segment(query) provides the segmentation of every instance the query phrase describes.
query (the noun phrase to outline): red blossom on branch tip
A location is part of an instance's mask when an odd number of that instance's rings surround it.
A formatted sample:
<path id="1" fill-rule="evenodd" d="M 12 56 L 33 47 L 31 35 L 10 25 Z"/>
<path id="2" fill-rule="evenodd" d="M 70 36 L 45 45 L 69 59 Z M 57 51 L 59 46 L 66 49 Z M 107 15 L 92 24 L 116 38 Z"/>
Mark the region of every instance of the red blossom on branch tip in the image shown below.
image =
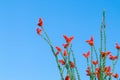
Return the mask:
<path id="1" fill-rule="evenodd" d="M 90 55 L 90 51 L 88 51 L 88 52 L 83 54 L 83 57 L 84 55 L 87 59 Z"/>
<path id="2" fill-rule="evenodd" d="M 120 50 L 120 46 L 117 42 L 116 45 L 116 49 Z"/>
<path id="3" fill-rule="evenodd" d="M 42 18 L 39 18 L 38 26 L 42 27 L 43 26 L 43 22 Z"/>
<path id="4" fill-rule="evenodd" d="M 70 65 L 72 69 L 73 67 L 74 69 L 75 65 L 74 63 L 70 61 Z"/>
<path id="5" fill-rule="evenodd" d="M 63 36 L 68 44 L 74 39 L 74 36 L 69 37 L 65 35 L 63 35 Z"/>
<path id="6" fill-rule="evenodd" d="M 100 68 L 99 67 L 95 69 L 97 71 L 95 72 L 100 72 Z"/>
<path id="7" fill-rule="evenodd" d="M 111 54 L 109 58 L 112 60 L 115 60 L 119 57 L 117 56 L 113 56 Z"/>
<path id="8" fill-rule="evenodd" d="M 114 78 L 118 78 L 120 76 L 117 74 L 118 73 L 114 74 L 113 75 Z"/>
<path id="9" fill-rule="evenodd" d="M 40 35 L 42 31 L 40 28 L 36 28 L 37 34 Z"/>
<path id="10" fill-rule="evenodd" d="M 57 61 L 63 65 L 65 65 L 65 61 L 63 60 L 61 60 Z"/>
<path id="11" fill-rule="evenodd" d="M 94 46 L 94 39 L 92 35 L 90 39 L 90 40 L 85 41 L 91 46 Z"/>
<path id="12" fill-rule="evenodd" d="M 59 53 L 60 52 L 63 50 L 59 47 L 57 46 L 55 47 Z"/>
<path id="13" fill-rule="evenodd" d="M 92 64 L 97 65 L 98 63 L 97 59 L 96 61 L 92 61 Z"/>
<path id="14" fill-rule="evenodd" d="M 66 48 L 70 45 L 67 43 L 62 45 L 64 46 L 62 47 Z"/>
<path id="15" fill-rule="evenodd" d="M 70 76 L 68 74 L 65 79 L 66 80 L 70 80 Z"/>
<path id="16" fill-rule="evenodd" d="M 107 51 L 109 52 L 101 52 L 103 58 L 104 57 L 112 54 L 110 53 L 112 52 Z"/>
<path id="17" fill-rule="evenodd" d="M 64 54 L 63 52 L 64 56 L 67 56 L 68 55 L 66 50 L 64 50 Z"/>
<path id="18" fill-rule="evenodd" d="M 110 66 L 106 66 L 104 69 L 104 73 L 107 75 L 111 75 L 111 67 Z"/>

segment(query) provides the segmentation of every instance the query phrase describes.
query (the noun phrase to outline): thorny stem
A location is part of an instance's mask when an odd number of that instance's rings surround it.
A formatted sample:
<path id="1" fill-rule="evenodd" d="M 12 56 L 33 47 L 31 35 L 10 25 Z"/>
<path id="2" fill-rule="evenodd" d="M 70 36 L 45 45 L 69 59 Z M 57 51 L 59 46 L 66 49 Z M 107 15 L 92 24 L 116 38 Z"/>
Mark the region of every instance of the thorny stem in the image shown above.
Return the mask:
<path id="1" fill-rule="evenodd" d="M 97 61 L 99 62 L 98 57 L 97 50 L 96 52 L 95 46 L 93 46 L 95 53 Z M 98 62 L 98 64 L 99 64 L 99 63 Z"/>
<path id="2" fill-rule="evenodd" d="M 71 75 L 71 68 L 69 63 L 70 59 L 70 52 L 68 52 L 68 48 L 66 49 L 68 54 L 68 57 L 67 64 L 68 62 L 67 67 L 67 74 Z"/>
<path id="3" fill-rule="evenodd" d="M 57 65 L 58 65 L 59 73 L 60 71 L 61 80 L 64 80 L 63 73 L 62 75 L 62 70 L 59 63 L 58 62 L 58 58 L 55 54 L 55 52 L 53 46 L 50 45 L 52 51 L 55 57 Z"/>
<path id="4" fill-rule="evenodd" d="M 51 43 L 50 39 L 48 35 L 43 27 L 40 28 L 43 30 L 43 31 L 45 35 L 49 42 L 50 43 Z"/>
<path id="5" fill-rule="evenodd" d="M 117 50 L 117 59 L 114 63 L 113 61 L 113 66 L 112 73 L 114 73 L 114 71 L 116 64 L 117 64 L 120 52 L 120 50 Z"/>
<path id="6" fill-rule="evenodd" d="M 78 80 L 81 80 L 80 77 L 76 64 L 76 60 L 74 55 L 74 51 L 72 49 L 72 43 L 70 49 L 70 50 L 72 54 L 73 60 L 75 65 L 75 69 L 77 74 Z"/>
<path id="7" fill-rule="evenodd" d="M 92 65 L 93 57 L 93 46 L 91 46 L 91 70 L 92 68 L 91 72 L 93 72 L 93 63 Z M 91 75 L 92 80 L 93 80 L 93 75 Z"/>
<path id="8" fill-rule="evenodd" d="M 103 19 L 102 24 L 104 32 L 103 34 L 104 36 L 104 52 L 106 52 L 106 29 L 105 16 L 105 11 L 103 11 Z M 103 69 L 106 65 L 106 54 L 105 57 L 103 61 Z"/>
<path id="9" fill-rule="evenodd" d="M 106 52 L 106 31 L 104 27 L 104 52 Z M 103 61 L 103 69 L 106 65 L 106 54 L 105 57 Z"/>
<path id="10" fill-rule="evenodd" d="M 59 63 L 58 62 L 58 58 L 55 54 L 55 52 L 54 47 L 53 47 L 49 37 L 48 36 L 43 27 L 42 28 L 42 29 L 46 37 L 45 39 L 45 37 L 41 35 L 41 36 L 49 45 L 52 51 L 52 52 L 55 57 L 56 61 L 59 71 L 61 78 L 61 80 L 64 80 L 62 68 L 61 68 Z"/>
<path id="11" fill-rule="evenodd" d="M 51 44 L 41 33 L 40 35 L 50 46 Z"/>
<path id="12" fill-rule="evenodd" d="M 73 80 L 75 80 L 75 79 L 74 75 L 75 77 L 74 73 L 74 69 L 71 68 L 70 63 L 70 56 L 71 52 L 70 52 L 68 47 L 66 48 L 68 55 L 66 58 L 66 59 L 65 63 L 66 61 L 66 66 L 67 74 L 71 76 L 69 77 Z"/>
<path id="13" fill-rule="evenodd" d="M 105 20 L 105 11 L 103 11 L 102 24 L 101 22 L 100 33 L 100 80 L 103 80 L 103 77 L 106 75 L 104 75 L 102 70 L 106 65 L 106 55 L 104 59 L 102 59 L 102 48 L 104 43 L 104 51 L 105 53 L 106 51 L 106 31 L 105 27 L 106 29 Z M 104 33 L 103 31 L 104 29 Z M 104 36 L 104 37 L 103 38 L 103 36 Z M 104 39 L 104 42 L 103 41 Z"/>
<path id="14" fill-rule="evenodd" d="M 103 42 L 103 30 L 102 32 L 103 28 L 103 24 L 102 22 L 100 29 L 100 80 L 103 80 L 103 74 L 102 70 L 103 68 L 102 62 L 103 62 L 102 58 L 102 54 Z M 103 22 L 104 20 L 104 11 L 103 13 Z"/>

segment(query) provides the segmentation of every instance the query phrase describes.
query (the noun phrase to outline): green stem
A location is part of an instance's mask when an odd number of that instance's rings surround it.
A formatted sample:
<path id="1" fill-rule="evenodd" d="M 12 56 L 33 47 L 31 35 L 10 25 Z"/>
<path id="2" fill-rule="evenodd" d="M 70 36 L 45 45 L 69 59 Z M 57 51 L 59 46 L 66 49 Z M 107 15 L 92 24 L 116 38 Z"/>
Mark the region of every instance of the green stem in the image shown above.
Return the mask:
<path id="1" fill-rule="evenodd" d="M 91 70 L 92 68 L 91 72 L 93 73 L 93 63 L 92 65 L 93 57 L 93 46 L 91 46 Z M 93 80 L 94 77 L 95 76 L 91 75 L 91 79 Z"/>
<path id="2" fill-rule="evenodd" d="M 62 69 L 60 66 L 59 61 L 58 63 L 58 58 L 55 54 L 55 53 L 54 49 L 52 45 L 50 45 L 52 51 L 54 56 L 55 56 L 56 61 L 59 71 L 61 78 L 61 80 L 64 80 Z"/>
<path id="3" fill-rule="evenodd" d="M 93 71 L 93 63 L 92 65 L 93 57 L 93 46 L 91 46 L 91 63 L 92 73 Z"/>
<path id="4" fill-rule="evenodd" d="M 50 45 L 52 44 L 41 34 L 42 35 L 40 35 L 42 39 L 43 39 Z"/>
<path id="5" fill-rule="evenodd" d="M 106 29 L 105 16 L 105 11 L 103 11 L 103 23 L 102 21 L 103 25 L 104 35 L 104 52 L 106 52 Z M 103 69 L 106 65 L 106 54 L 103 61 Z"/>
<path id="6" fill-rule="evenodd" d="M 42 29 L 45 35 L 49 42 L 50 43 L 51 43 L 50 39 L 44 28 L 42 26 L 41 30 Z"/>
<path id="7" fill-rule="evenodd" d="M 117 64 L 120 52 L 120 50 L 117 50 L 117 57 L 118 57 L 116 61 L 114 63 L 113 61 L 113 66 L 112 73 L 114 73 L 114 71 L 116 64 Z"/>
<path id="8" fill-rule="evenodd" d="M 58 58 L 55 54 L 55 52 L 54 47 L 53 47 L 49 37 L 48 36 L 43 27 L 42 28 L 42 29 L 46 37 L 46 39 L 44 36 L 40 35 L 49 45 L 54 56 L 56 60 L 56 61 L 59 71 L 61 78 L 61 80 L 64 80 L 62 68 L 61 69 L 60 65 L 58 61 Z"/>
<path id="9" fill-rule="evenodd" d="M 67 68 L 67 72 L 71 77 L 71 73 L 70 60 L 70 52 L 68 50 L 68 48 L 66 49 L 68 54 L 68 58 L 67 63 L 68 63 L 67 66 L 68 64 Z"/>
<path id="10" fill-rule="evenodd" d="M 80 77 L 76 64 L 76 60 L 74 55 L 74 51 L 72 50 L 72 46 L 71 44 L 70 50 L 72 54 L 73 59 L 75 66 L 75 68 L 78 80 L 81 80 Z"/>
<path id="11" fill-rule="evenodd" d="M 97 61 L 99 62 L 98 57 L 97 50 L 96 52 L 95 46 L 93 46 L 95 53 Z M 98 67 L 100 65 L 98 62 Z"/>

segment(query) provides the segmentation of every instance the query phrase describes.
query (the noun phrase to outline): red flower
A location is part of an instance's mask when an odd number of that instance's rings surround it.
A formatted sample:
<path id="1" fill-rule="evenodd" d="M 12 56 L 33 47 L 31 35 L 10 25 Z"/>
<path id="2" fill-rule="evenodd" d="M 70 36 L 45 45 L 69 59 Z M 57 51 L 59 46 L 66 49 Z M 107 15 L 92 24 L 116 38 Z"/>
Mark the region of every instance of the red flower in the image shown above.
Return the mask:
<path id="1" fill-rule="evenodd" d="M 56 46 L 57 51 L 60 52 L 62 51 L 60 47 Z"/>
<path id="2" fill-rule="evenodd" d="M 74 39 L 74 36 L 69 37 L 65 35 L 63 35 L 63 36 L 68 44 L 69 43 Z"/>
<path id="3" fill-rule="evenodd" d="M 66 48 L 70 45 L 67 43 L 62 45 L 64 46 L 62 47 Z"/>
<path id="4" fill-rule="evenodd" d="M 120 50 L 120 46 L 117 42 L 116 45 L 116 49 Z"/>
<path id="5" fill-rule="evenodd" d="M 95 65 L 99 64 L 98 63 L 97 59 L 96 61 L 92 61 L 93 64 Z"/>
<path id="6" fill-rule="evenodd" d="M 70 65 L 72 69 L 73 68 L 75 67 L 74 63 L 70 61 Z"/>
<path id="7" fill-rule="evenodd" d="M 120 76 L 117 74 L 118 73 L 114 74 L 113 75 L 114 78 L 118 78 Z"/>
<path id="8" fill-rule="evenodd" d="M 100 80 L 100 68 L 96 68 L 96 72 L 95 72 L 97 76 L 98 80 Z"/>
<path id="9" fill-rule="evenodd" d="M 112 67 L 108 66 L 104 68 L 104 73 L 107 75 L 111 73 L 110 70 L 111 72 L 111 68 Z"/>
<path id="10" fill-rule="evenodd" d="M 100 72 L 96 72 L 96 73 L 98 80 L 100 80 Z"/>
<path id="11" fill-rule="evenodd" d="M 85 75 L 90 76 L 91 74 L 90 67 L 88 67 L 86 71 L 88 73 Z"/>
<path id="12" fill-rule="evenodd" d="M 103 57 L 107 56 L 111 54 L 111 52 L 107 51 L 109 52 L 101 52 L 102 56 Z"/>
<path id="13" fill-rule="evenodd" d="M 41 29 L 37 28 L 36 27 L 37 34 L 40 35 L 42 31 Z"/>
<path id="14" fill-rule="evenodd" d="M 65 80 L 70 80 L 70 76 L 66 76 Z"/>
<path id="15" fill-rule="evenodd" d="M 67 56 L 68 55 L 66 50 L 64 50 L 64 56 Z"/>
<path id="16" fill-rule="evenodd" d="M 87 59 L 90 55 L 90 51 L 89 51 L 85 54 L 84 52 L 83 57 L 84 55 Z"/>
<path id="17" fill-rule="evenodd" d="M 65 61 L 63 60 L 59 60 L 59 62 L 63 65 L 65 65 Z"/>
<path id="18" fill-rule="evenodd" d="M 97 71 L 95 72 L 100 72 L 100 68 L 99 67 L 95 69 Z"/>
<path id="19" fill-rule="evenodd" d="M 112 60 L 114 60 L 118 58 L 118 56 L 113 56 L 111 54 L 109 58 Z"/>
<path id="20" fill-rule="evenodd" d="M 91 39 L 86 41 L 90 46 L 94 46 L 94 39 L 92 35 Z"/>
<path id="21" fill-rule="evenodd" d="M 43 26 L 43 22 L 42 18 L 39 18 L 38 26 Z"/>

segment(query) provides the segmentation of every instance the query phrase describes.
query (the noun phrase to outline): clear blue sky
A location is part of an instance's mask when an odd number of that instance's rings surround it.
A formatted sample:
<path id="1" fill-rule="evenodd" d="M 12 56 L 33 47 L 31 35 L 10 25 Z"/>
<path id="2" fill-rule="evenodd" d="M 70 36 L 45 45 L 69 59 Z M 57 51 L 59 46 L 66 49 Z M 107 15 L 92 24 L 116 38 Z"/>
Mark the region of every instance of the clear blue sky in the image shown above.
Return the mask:
<path id="1" fill-rule="evenodd" d="M 60 80 L 59 74 L 55 61 L 54 57 L 48 45 L 36 34 L 36 29 L 39 16 L 40 17 L 42 17 L 44 21 L 45 28 L 50 36 L 53 43 L 56 47 L 56 45 L 61 46 L 61 44 L 65 42 L 62 36 L 64 34 L 68 35 L 69 36 L 73 35 L 75 36 L 75 40 L 73 42 L 73 46 L 75 51 L 75 55 L 77 59 L 77 63 L 81 77 L 82 80 L 88 80 L 86 77 L 85 69 L 86 69 L 85 59 L 82 55 L 83 53 L 88 51 L 89 50 L 89 46 L 85 43 L 85 40 L 89 39 L 91 35 L 94 35 L 95 39 L 95 43 L 98 50 L 99 46 L 99 29 L 102 17 L 102 10 L 105 9 L 106 11 L 107 33 L 107 50 L 110 50 L 114 55 L 116 52 L 115 46 L 115 42 L 120 42 L 120 1 L 118 0 L 65 0 L 0 0 L 0 80 Z M 120 64 L 120 60 L 119 59 L 118 64 L 117 70 L 120 74 L 120 70 L 119 68 Z M 111 61 L 108 62 L 111 63 Z"/>

